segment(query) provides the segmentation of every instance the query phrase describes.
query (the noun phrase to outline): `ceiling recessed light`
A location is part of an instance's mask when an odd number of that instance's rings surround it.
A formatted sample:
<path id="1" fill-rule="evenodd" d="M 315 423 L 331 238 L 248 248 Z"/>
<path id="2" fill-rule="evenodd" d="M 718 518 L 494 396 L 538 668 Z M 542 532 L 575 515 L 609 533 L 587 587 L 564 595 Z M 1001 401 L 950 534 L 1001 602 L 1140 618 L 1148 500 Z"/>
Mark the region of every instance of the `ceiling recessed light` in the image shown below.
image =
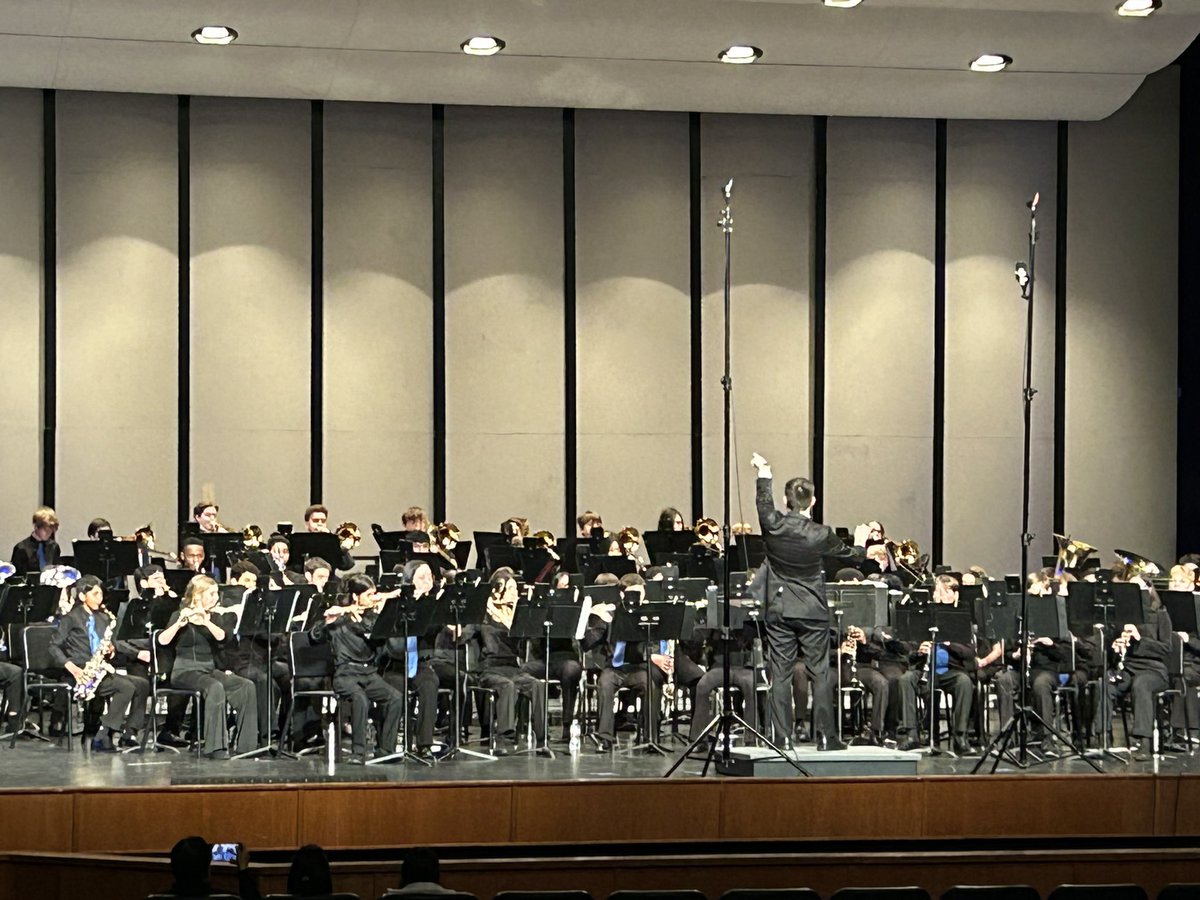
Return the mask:
<path id="1" fill-rule="evenodd" d="M 829 7 L 840 8 L 853 8 L 859 5 L 863 0 L 823 0 L 824 4 Z"/>
<path id="2" fill-rule="evenodd" d="M 195 29 L 190 36 L 199 44 L 226 45 L 231 43 L 237 39 L 238 35 L 237 31 L 227 26 L 215 25 L 208 25 Z"/>
<path id="3" fill-rule="evenodd" d="M 718 59 L 722 62 L 734 64 L 745 64 L 752 63 L 763 56 L 763 51 L 759 48 L 748 45 L 732 45 L 718 54 Z"/>
<path id="4" fill-rule="evenodd" d="M 481 35 L 472 37 L 460 44 L 460 48 L 468 55 L 485 56 L 494 55 L 504 49 L 506 45 L 504 41 L 492 36 Z"/>
<path id="5" fill-rule="evenodd" d="M 971 71 L 992 73 L 1001 71 L 1011 65 L 1013 61 L 1011 57 L 1003 54 L 988 53 L 982 55 L 971 61 L 970 67 Z"/>
<path id="6" fill-rule="evenodd" d="M 1118 15 L 1126 17 L 1147 17 L 1162 6 L 1161 0 L 1125 0 L 1116 9 Z"/>

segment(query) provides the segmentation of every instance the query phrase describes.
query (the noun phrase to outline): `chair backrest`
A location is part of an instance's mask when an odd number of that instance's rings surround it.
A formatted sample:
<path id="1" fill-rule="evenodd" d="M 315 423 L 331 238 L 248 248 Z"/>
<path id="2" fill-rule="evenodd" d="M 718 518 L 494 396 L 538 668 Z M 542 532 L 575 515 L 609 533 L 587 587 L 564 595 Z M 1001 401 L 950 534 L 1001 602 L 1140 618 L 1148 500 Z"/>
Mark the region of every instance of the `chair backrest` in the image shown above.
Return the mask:
<path id="1" fill-rule="evenodd" d="M 1168 885 L 1161 889 L 1157 896 L 1157 900 L 1200 900 L 1200 884 L 1187 884 L 1177 883 Z"/>
<path id="2" fill-rule="evenodd" d="M 42 674 L 60 670 L 51 659 L 49 652 L 51 641 L 57 632 L 56 626 L 48 624 L 38 624 L 25 627 L 21 635 L 24 658 L 29 672 Z"/>
<path id="3" fill-rule="evenodd" d="M 609 894 L 608 900 L 707 900 L 706 895 L 698 890 L 618 890 Z"/>
<path id="4" fill-rule="evenodd" d="M 330 894 L 308 895 L 299 895 L 282 893 L 265 895 L 264 900 L 360 900 L 359 895 L 349 892 L 335 892 Z"/>
<path id="5" fill-rule="evenodd" d="M 158 638 L 161 630 L 153 630 L 150 635 L 150 650 L 152 657 L 152 670 L 155 676 L 156 682 L 165 685 L 169 680 L 173 667 L 175 656 L 173 647 L 160 645 Z"/>
<path id="6" fill-rule="evenodd" d="M 1104 884 L 1098 885 L 1069 884 L 1057 886 L 1049 895 L 1047 900 L 1147 900 L 1147 892 L 1139 886 L 1131 884 Z"/>
<path id="7" fill-rule="evenodd" d="M 1030 886 L 955 886 L 942 893 L 941 900 L 1041 900 L 1040 893 L 1034 888 Z"/>
<path id="8" fill-rule="evenodd" d="M 380 896 L 380 900 L 396 900 L 396 898 L 403 898 L 403 900 L 479 900 L 476 896 L 470 893 L 452 891 L 433 893 L 410 892 L 398 889 L 390 889 Z"/>
<path id="9" fill-rule="evenodd" d="M 1172 632 L 1170 640 L 1170 650 L 1167 657 L 1166 664 L 1169 676 L 1179 676 L 1183 675 L 1183 666 L 1184 644 L 1177 632 Z M 1172 683 L 1171 687 L 1175 687 Z"/>
<path id="10" fill-rule="evenodd" d="M 327 641 L 313 643 L 307 632 L 293 632 L 288 634 L 289 666 L 294 677 L 307 677 L 320 678 L 332 676 L 334 668 L 334 661 L 331 642 Z"/>
<path id="11" fill-rule="evenodd" d="M 843 888 L 832 895 L 831 900 L 931 900 L 929 893 L 922 888 L 911 886 L 905 887 L 885 887 Z"/>
<path id="12" fill-rule="evenodd" d="M 493 900 L 594 900 L 588 891 L 580 890 L 547 890 L 545 891 L 504 891 L 496 894 Z"/>
<path id="13" fill-rule="evenodd" d="M 820 900 L 820 896 L 816 891 L 805 888 L 782 888 L 780 889 L 732 889 L 727 891 L 721 896 L 721 900 Z"/>

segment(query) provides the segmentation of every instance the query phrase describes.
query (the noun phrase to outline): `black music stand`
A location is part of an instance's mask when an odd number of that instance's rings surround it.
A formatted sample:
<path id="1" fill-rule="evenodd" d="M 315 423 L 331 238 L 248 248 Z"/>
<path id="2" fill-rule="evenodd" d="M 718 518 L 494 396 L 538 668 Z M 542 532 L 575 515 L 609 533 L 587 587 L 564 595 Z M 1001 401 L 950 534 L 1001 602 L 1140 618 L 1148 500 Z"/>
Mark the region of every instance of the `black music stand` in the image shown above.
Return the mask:
<path id="1" fill-rule="evenodd" d="M 1096 632 L 1101 664 L 1101 678 L 1098 686 L 1096 702 L 1101 705 L 1101 722 L 1100 747 L 1084 754 L 1084 758 L 1111 756 L 1123 762 L 1129 762 L 1118 753 L 1131 751 L 1127 748 L 1112 748 L 1109 740 L 1112 713 L 1108 695 L 1110 676 L 1108 664 L 1109 646 L 1123 623 L 1144 624 L 1144 617 L 1140 587 L 1136 584 L 1104 580 L 1093 582 L 1078 581 L 1069 583 L 1066 601 L 1068 624 L 1073 633 Z"/>
<path id="2" fill-rule="evenodd" d="M 431 631 L 451 626 L 455 635 L 461 635 L 462 623 L 481 624 L 486 616 L 487 597 L 491 587 L 486 583 L 446 585 L 434 601 L 437 605 L 431 621 Z M 456 636 L 454 644 L 454 704 L 451 731 L 454 737 L 441 760 L 449 759 L 461 753 L 475 758 L 493 761 L 498 758 L 491 754 L 473 750 L 462 746 L 461 717 L 464 674 L 461 669 L 460 641 Z"/>
<path id="3" fill-rule="evenodd" d="M 549 744 L 549 692 L 551 639 L 574 639 L 579 633 L 583 609 L 577 589 L 571 588 L 561 590 L 550 587 L 539 587 L 526 602 L 518 605 L 510 632 L 514 637 L 543 640 L 544 676 L 542 687 L 545 694 L 543 701 L 543 736 L 541 746 L 521 752 L 530 752 L 554 760 L 555 755 Z M 564 718 L 568 713 L 564 708 Z"/>
<path id="4" fill-rule="evenodd" d="M 386 531 L 382 530 L 376 531 L 372 530 L 372 535 L 377 544 L 378 548 L 382 551 L 395 551 L 401 549 L 403 543 L 407 543 L 412 544 L 407 531 Z"/>
<path id="5" fill-rule="evenodd" d="M 105 585 L 131 575 L 139 566 L 138 544 L 134 541 L 116 541 L 110 532 L 101 531 L 97 540 L 74 540 L 73 544 L 75 567 L 83 574 L 89 574 L 100 578 Z"/>
<path id="6" fill-rule="evenodd" d="M 896 634 L 902 640 L 918 644 L 928 637 L 930 648 L 926 663 L 926 674 L 929 691 L 929 744 L 926 750 L 931 756 L 942 755 L 943 751 L 936 747 L 937 718 L 936 650 L 939 643 L 952 642 L 972 646 L 973 642 L 971 610 L 965 606 L 932 602 L 927 591 L 915 590 L 910 592 L 915 601 L 896 607 Z"/>
<path id="7" fill-rule="evenodd" d="M 342 558 L 343 550 L 336 535 L 329 532 L 306 532 L 293 533 L 287 537 L 290 546 L 288 568 L 298 572 L 303 571 L 303 564 L 308 558 L 319 557 L 335 568 Z"/>
<path id="8" fill-rule="evenodd" d="M 585 580 L 589 583 L 593 583 L 599 573 L 607 573 L 615 575 L 619 578 L 627 574 L 636 573 L 637 565 L 635 561 L 625 556 L 590 555 L 584 557 L 581 561 L 581 566 Z"/>
<path id="9" fill-rule="evenodd" d="M 266 705 L 268 716 L 266 745 L 235 755 L 235 759 L 256 758 L 264 754 L 279 755 L 281 745 L 272 745 L 271 736 L 273 730 L 274 707 L 273 698 L 274 680 L 273 663 L 276 638 L 288 632 L 300 594 L 298 589 L 285 589 L 276 590 L 254 589 L 244 596 L 242 614 L 235 630 L 239 640 L 264 640 L 266 645 L 266 671 L 267 701 Z M 282 733 L 278 738 L 282 743 Z M 277 631 L 276 623 L 281 624 Z"/>
<path id="10" fill-rule="evenodd" d="M 887 624 L 887 598 L 885 589 L 874 584 L 858 583 L 854 584 L 826 584 L 825 589 L 831 620 L 830 624 L 835 629 L 836 658 L 837 724 L 839 741 L 843 736 L 843 686 L 842 682 L 841 647 L 844 621 L 848 618 L 852 625 L 865 629 L 868 633 L 876 627 Z M 861 684 L 854 679 L 851 686 Z"/>
<path id="11" fill-rule="evenodd" d="M 114 635 L 114 639 L 128 642 L 145 641 L 150 652 L 149 677 L 153 686 L 158 675 L 156 665 L 159 655 L 149 644 L 156 632 L 166 628 L 172 614 L 179 609 L 180 597 L 168 594 L 141 596 L 131 599 L 123 606 Z M 150 721 L 143 734 L 142 751 L 153 745 L 156 750 L 163 749 L 177 754 L 181 752 L 179 748 L 158 742 L 157 707 L 151 702 Z"/>
<path id="12" fill-rule="evenodd" d="M 403 745 L 401 750 L 388 753 L 367 761 L 367 765 L 384 763 L 397 759 L 404 761 L 411 759 L 430 767 L 434 765 L 434 761 L 424 759 L 410 751 L 408 716 L 410 690 L 410 680 L 407 670 L 407 646 L 409 637 L 419 637 L 433 630 L 432 623 L 436 607 L 429 597 L 424 600 L 414 598 L 412 585 L 403 585 L 397 594 L 387 599 L 373 626 L 370 636 L 372 640 L 382 642 L 395 638 L 402 638 L 404 649 L 401 663 L 405 668 L 402 717 Z"/>
<path id="13" fill-rule="evenodd" d="M 646 680 L 643 701 L 645 724 L 644 741 L 622 751 L 630 753 L 642 750 L 664 756 L 670 755 L 656 740 L 657 736 L 652 729 L 653 720 L 652 703 L 653 688 L 652 661 L 653 648 L 663 641 L 678 640 L 681 636 L 684 617 L 684 604 L 656 602 L 628 604 L 627 597 L 642 598 L 642 591 L 625 591 L 613 614 L 613 620 L 609 627 L 609 641 L 613 644 L 623 640 L 627 645 L 643 643 L 643 660 Z"/>
<path id="14" fill-rule="evenodd" d="M 697 538 L 692 530 L 672 531 L 653 530 L 642 533 L 642 538 L 652 565 L 660 565 L 662 560 L 666 555 L 687 553 Z"/>

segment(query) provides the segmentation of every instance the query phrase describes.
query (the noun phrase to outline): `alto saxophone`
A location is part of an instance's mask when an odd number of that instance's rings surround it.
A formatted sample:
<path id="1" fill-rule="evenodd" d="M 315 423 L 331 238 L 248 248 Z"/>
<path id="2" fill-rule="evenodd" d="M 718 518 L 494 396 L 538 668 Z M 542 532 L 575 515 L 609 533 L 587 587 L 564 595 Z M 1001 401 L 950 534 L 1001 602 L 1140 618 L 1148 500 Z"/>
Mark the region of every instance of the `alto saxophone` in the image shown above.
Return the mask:
<path id="1" fill-rule="evenodd" d="M 98 686 L 106 675 L 115 671 L 113 667 L 107 660 L 112 647 L 112 637 L 116 622 L 116 617 L 104 608 L 103 612 L 109 617 L 109 622 L 103 635 L 99 646 L 83 668 L 83 680 L 78 682 L 74 688 L 74 698 L 80 700 L 90 700 L 94 698 Z"/>

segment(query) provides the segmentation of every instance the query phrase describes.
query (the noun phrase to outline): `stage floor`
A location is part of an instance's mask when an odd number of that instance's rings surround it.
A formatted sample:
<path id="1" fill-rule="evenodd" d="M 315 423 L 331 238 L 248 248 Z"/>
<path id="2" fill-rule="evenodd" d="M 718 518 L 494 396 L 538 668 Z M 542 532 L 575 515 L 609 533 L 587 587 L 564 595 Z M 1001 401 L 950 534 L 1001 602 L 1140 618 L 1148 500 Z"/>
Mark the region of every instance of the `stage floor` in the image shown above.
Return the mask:
<path id="1" fill-rule="evenodd" d="M 527 754 L 489 760 L 461 755 L 429 767 L 412 761 L 363 766 L 343 762 L 329 766 L 321 755 L 294 759 L 266 757 L 244 760 L 208 760 L 191 753 L 152 752 L 145 754 L 90 753 L 77 748 L 69 753 L 61 746 L 23 739 L 11 750 L 5 740 L 0 747 L 0 789 L 111 788 L 141 788 L 177 785 L 364 783 L 416 783 L 596 781 L 661 778 L 684 750 L 683 745 L 674 746 L 670 757 L 595 751 L 589 743 L 577 758 L 570 757 L 564 745 L 554 745 L 555 760 Z M 1192 754 L 1167 754 L 1151 761 L 1123 763 L 1112 759 L 1097 760 L 1106 775 L 1165 775 L 1200 774 L 1200 749 Z M 1007 774 L 1096 776 L 1094 770 L 1084 761 L 1072 757 L 1021 770 L 1003 761 L 997 771 Z M 931 756 L 920 754 L 917 776 L 969 775 L 979 757 Z M 701 774 L 702 760 L 689 758 L 676 773 L 676 777 L 695 778 Z"/>

